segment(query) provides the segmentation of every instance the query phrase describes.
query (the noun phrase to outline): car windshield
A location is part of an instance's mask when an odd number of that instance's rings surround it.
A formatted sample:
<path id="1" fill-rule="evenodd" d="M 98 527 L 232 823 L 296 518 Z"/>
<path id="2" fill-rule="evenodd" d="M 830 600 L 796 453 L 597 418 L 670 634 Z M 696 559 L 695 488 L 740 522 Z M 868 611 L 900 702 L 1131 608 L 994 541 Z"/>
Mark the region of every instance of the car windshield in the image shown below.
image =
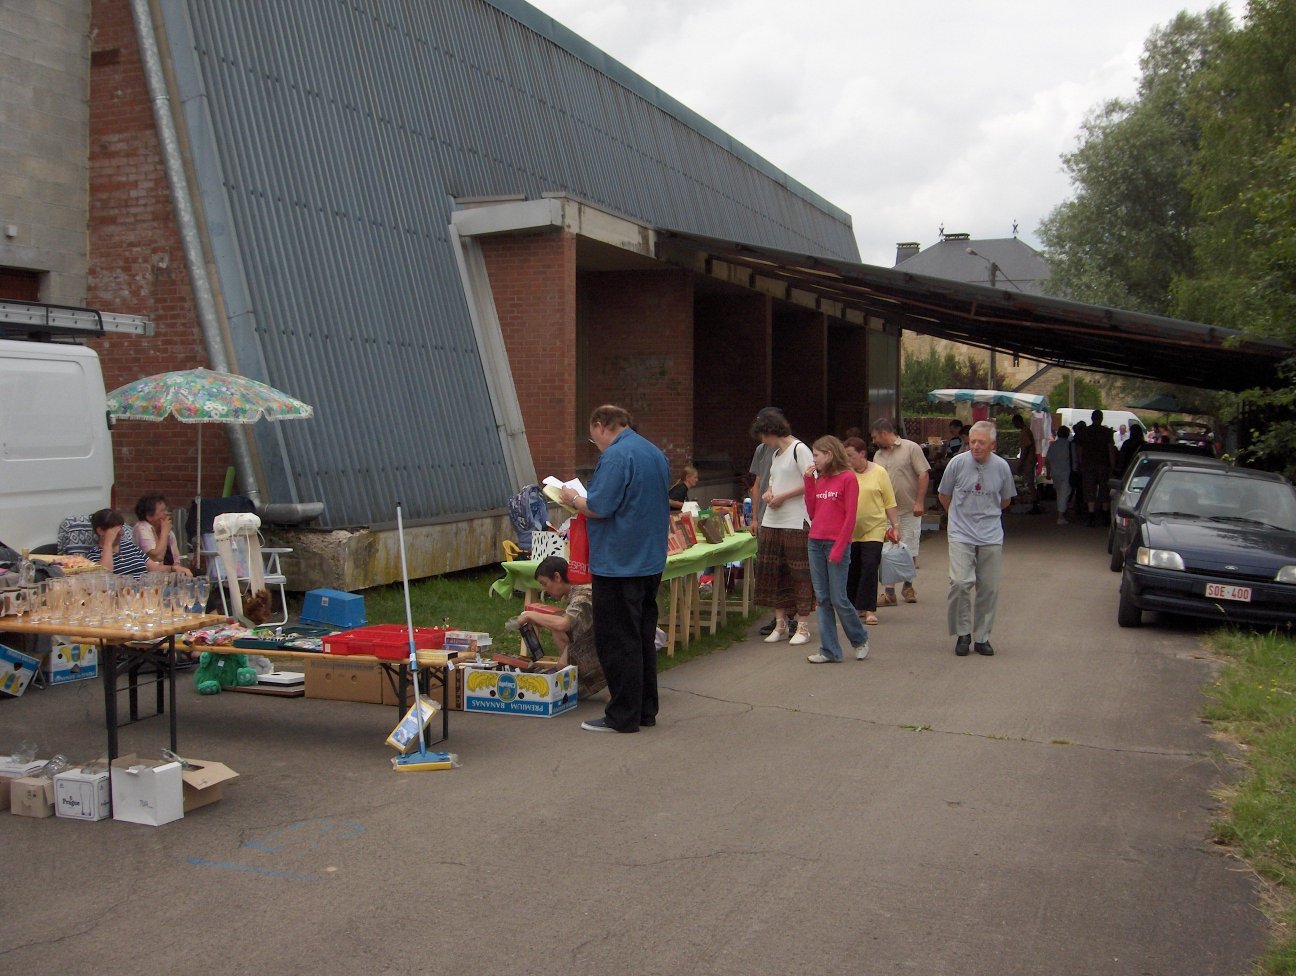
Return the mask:
<path id="1" fill-rule="evenodd" d="M 1249 477 L 1239 473 L 1204 469 L 1178 469 L 1164 472 L 1151 488 L 1144 500 L 1144 509 L 1150 516 L 1167 515 L 1265 526 L 1296 532 L 1296 491 L 1288 484 Z"/>

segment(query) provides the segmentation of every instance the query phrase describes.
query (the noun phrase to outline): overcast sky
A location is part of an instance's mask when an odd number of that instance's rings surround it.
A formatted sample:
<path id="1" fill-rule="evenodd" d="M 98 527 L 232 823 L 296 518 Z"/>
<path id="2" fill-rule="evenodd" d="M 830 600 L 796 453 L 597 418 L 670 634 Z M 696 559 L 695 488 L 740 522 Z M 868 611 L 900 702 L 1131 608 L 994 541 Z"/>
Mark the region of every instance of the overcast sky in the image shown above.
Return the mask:
<path id="1" fill-rule="evenodd" d="M 935 0 L 922 4 L 843 0 L 530 0 L 534 5 L 726 131 L 806 186 L 851 215 L 863 262 L 891 266 L 897 241 L 937 242 L 939 227 L 981 238 L 1010 237 L 1016 220 L 1021 239 L 1038 248 L 1037 228 L 1044 217 L 1072 192 L 1058 155 L 1074 148 L 1084 114 L 1107 99 L 1133 95 L 1143 43 L 1155 25 L 1165 25 L 1181 10 L 1199 12 L 1211 5 L 1203 0 L 1096 0 L 1084 4 L 1045 0 Z M 1245 7 L 1235 0 L 1228 5 L 1236 18 Z"/>

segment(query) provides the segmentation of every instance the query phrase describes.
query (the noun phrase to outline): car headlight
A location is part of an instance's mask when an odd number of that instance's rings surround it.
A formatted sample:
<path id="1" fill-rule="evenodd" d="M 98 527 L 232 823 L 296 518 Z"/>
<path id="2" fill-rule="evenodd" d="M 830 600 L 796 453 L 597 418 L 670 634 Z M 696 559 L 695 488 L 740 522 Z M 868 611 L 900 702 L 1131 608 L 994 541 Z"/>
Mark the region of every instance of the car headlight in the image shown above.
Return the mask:
<path id="1" fill-rule="evenodd" d="M 1139 547 L 1136 554 L 1136 561 L 1138 565 L 1161 569 L 1183 571 L 1185 567 L 1181 557 L 1176 551 L 1155 549 L 1144 547 Z"/>
<path id="2" fill-rule="evenodd" d="M 1276 575 L 1275 581 L 1279 583 L 1296 583 L 1296 566 L 1292 565 L 1288 565 L 1281 568 Z"/>

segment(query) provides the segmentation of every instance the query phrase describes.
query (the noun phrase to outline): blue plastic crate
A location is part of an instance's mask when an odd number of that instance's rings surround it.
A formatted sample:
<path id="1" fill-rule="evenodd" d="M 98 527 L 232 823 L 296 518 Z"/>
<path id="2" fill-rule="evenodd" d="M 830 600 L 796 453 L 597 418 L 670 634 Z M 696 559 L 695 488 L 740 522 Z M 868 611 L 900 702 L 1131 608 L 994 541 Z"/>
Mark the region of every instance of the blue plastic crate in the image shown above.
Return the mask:
<path id="1" fill-rule="evenodd" d="M 363 626 L 367 623 L 363 596 L 330 589 L 317 589 L 306 592 L 300 619 L 305 623 L 322 624 L 345 629 Z"/>

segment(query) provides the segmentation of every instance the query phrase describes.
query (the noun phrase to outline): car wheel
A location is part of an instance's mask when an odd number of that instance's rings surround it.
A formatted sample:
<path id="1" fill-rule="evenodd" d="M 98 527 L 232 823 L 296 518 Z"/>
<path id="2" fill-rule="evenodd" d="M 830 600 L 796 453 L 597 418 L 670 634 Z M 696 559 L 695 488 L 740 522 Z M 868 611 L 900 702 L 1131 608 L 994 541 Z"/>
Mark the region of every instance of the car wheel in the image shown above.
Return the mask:
<path id="1" fill-rule="evenodd" d="M 1112 545 L 1110 549 L 1111 555 L 1109 563 L 1109 567 L 1112 572 L 1120 572 L 1123 568 L 1124 557 L 1123 556 L 1123 551 L 1118 545 Z"/>
<path id="2" fill-rule="evenodd" d="M 1142 611 L 1127 594 L 1124 586 L 1122 586 L 1119 599 L 1117 618 L 1118 625 L 1123 628 L 1135 628 L 1141 626 L 1142 620 Z"/>

